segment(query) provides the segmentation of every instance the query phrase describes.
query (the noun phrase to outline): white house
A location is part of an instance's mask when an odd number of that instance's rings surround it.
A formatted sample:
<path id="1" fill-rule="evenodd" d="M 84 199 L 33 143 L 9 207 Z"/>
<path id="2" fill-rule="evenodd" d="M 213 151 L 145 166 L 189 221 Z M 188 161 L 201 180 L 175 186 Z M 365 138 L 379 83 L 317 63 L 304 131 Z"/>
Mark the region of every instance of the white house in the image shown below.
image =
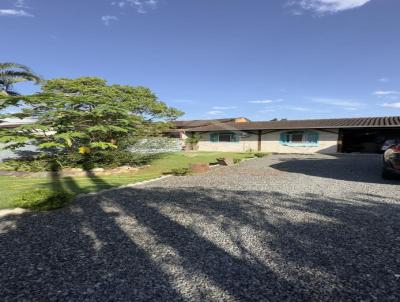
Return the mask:
<path id="1" fill-rule="evenodd" d="M 334 119 L 292 120 L 281 120 L 253 122 L 245 118 L 238 118 L 219 120 L 213 120 L 179 121 L 175 122 L 176 129 L 174 131 L 183 139 L 196 133 L 201 137 L 196 147 L 200 151 L 229 151 L 240 152 L 251 151 L 281 153 L 327 153 L 354 152 L 377 153 L 385 140 L 395 138 L 400 138 L 400 117 L 391 117 L 346 118 Z"/>

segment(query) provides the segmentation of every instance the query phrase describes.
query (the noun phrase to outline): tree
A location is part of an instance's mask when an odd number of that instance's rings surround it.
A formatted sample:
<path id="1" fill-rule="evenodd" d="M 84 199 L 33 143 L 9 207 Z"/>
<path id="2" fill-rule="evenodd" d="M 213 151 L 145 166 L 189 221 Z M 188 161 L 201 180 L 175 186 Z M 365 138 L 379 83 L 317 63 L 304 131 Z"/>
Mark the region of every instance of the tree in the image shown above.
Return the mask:
<path id="1" fill-rule="evenodd" d="M 0 95 L 18 95 L 18 93 L 13 90 L 13 85 L 16 83 L 26 81 L 32 81 L 38 84 L 42 82 L 42 78 L 37 75 L 27 66 L 15 63 L 6 63 L 0 63 Z"/>
<path id="2" fill-rule="evenodd" d="M 170 126 L 167 121 L 175 119 L 183 113 L 179 110 L 169 107 L 158 99 L 148 88 L 117 85 L 108 85 L 105 80 L 91 77 L 85 77 L 74 79 L 55 79 L 47 81 L 43 87 L 41 92 L 34 95 L 24 96 L 9 96 L 0 98 L 0 110 L 12 106 L 22 106 L 21 112 L 4 115 L 7 117 L 19 118 L 30 117 L 37 119 L 33 124 L 23 125 L 13 129 L 6 129 L 0 138 L 0 142 L 9 143 L 8 148 L 17 148 L 32 143 L 50 156 L 56 156 L 84 154 L 86 160 L 98 156 L 103 151 L 113 150 L 118 151 L 127 150 L 126 141 L 132 141 L 132 137 L 138 139 L 159 134 Z"/>

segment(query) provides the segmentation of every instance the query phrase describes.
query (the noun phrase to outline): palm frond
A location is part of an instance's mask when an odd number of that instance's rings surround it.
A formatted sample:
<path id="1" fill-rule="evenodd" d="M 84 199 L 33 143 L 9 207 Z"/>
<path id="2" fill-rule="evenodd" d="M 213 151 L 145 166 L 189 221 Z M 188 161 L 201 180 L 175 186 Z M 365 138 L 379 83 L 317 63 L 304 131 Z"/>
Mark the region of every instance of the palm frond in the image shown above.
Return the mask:
<path id="1" fill-rule="evenodd" d="M 18 82 L 23 81 L 32 81 L 36 83 L 40 83 L 42 81 L 41 77 L 38 76 L 30 72 L 22 71 L 6 70 L 4 71 L 0 71 L 0 81 L 10 83 L 15 83 L 15 80 L 18 80 Z"/>
<path id="2" fill-rule="evenodd" d="M 21 64 L 10 62 L 6 62 L 4 63 L 0 63 L 0 70 L 5 69 L 20 69 L 33 74 L 33 72 L 28 66 Z"/>

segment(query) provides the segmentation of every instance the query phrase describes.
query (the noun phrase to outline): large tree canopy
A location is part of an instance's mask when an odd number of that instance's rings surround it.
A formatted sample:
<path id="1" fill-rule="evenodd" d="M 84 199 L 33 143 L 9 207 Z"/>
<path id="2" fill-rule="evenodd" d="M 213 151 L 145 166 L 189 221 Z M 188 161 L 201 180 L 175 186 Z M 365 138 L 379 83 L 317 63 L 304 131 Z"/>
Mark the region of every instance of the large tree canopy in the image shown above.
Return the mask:
<path id="1" fill-rule="evenodd" d="M 16 148 L 32 142 L 44 151 L 48 151 L 52 154 L 67 153 L 93 153 L 100 150 L 116 149 L 123 149 L 126 141 L 133 137 L 140 138 L 157 134 L 169 126 L 168 122 L 180 116 L 182 112 L 163 103 L 148 88 L 119 85 L 108 85 L 104 79 L 89 77 L 73 79 L 54 79 L 46 82 L 40 93 L 27 96 L 0 96 L 0 111 L 12 106 L 20 106 L 21 110 L 17 113 L 3 115 L 3 117 L 35 117 L 36 122 L 13 129 L 2 130 L 0 141 L 8 143 L 10 148 Z"/>

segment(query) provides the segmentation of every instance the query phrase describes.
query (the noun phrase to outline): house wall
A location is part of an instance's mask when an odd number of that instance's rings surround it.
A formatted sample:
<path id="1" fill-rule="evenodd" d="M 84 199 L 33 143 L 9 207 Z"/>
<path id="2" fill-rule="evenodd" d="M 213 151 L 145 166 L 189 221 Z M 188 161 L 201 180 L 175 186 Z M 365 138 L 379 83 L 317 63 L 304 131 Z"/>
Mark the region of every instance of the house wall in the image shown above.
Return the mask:
<path id="1" fill-rule="evenodd" d="M 7 149 L 3 149 L 6 145 L 7 144 L 0 143 L 0 162 L 1 162 L 6 159 L 10 158 L 14 158 L 18 157 L 18 155 L 17 153 Z M 16 149 L 19 151 L 29 151 L 36 152 L 37 150 L 37 148 L 35 146 L 31 145 L 27 145 L 27 146 L 20 148 Z"/>
<path id="2" fill-rule="evenodd" d="M 282 131 L 278 131 L 262 135 L 261 148 L 261 152 L 284 153 L 326 153 L 328 154 L 337 153 L 337 148 L 338 134 L 333 132 L 338 132 L 338 129 L 330 129 L 329 132 L 315 130 L 311 130 L 319 133 L 319 140 L 317 146 L 291 146 L 280 143 L 280 135 Z M 241 137 L 242 132 L 233 132 L 238 134 L 240 138 L 238 142 L 210 142 L 210 133 L 205 133 L 201 134 L 201 138 L 198 144 L 198 150 L 201 151 L 235 152 L 258 151 L 258 134 L 249 134 L 245 137 Z"/>
<path id="3" fill-rule="evenodd" d="M 244 152 L 252 150 L 253 151 L 257 151 L 258 140 L 258 136 L 255 134 L 246 134 L 246 137 L 241 137 L 242 132 L 232 132 L 237 134 L 240 138 L 238 142 L 210 142 L 210 133 L 205 133 L 201 134 L 201 138 L 198 144 L 198 151 L 208 151 L 229 152 Z"/>
<path id="4" fill-rule="evenodd" d="M 318 146 L 300 146 L 302 147 L 295 146 L 291 146 L 285 145 L 280 142 L 280 135 L 282 131 L 273 132 L 262 135 L 262 144 L 261 142 L 263 152 L 286 153 L 326 153 L 328 154 L 337 153 L 338 131 L 337 129 L 330 129 L 331 132 L 322 131 L 316 130 L 311 131 L 318 132 L 319 136 Z M 337 133 L 330 133 L 332 132 L 337 132 Z"/>

